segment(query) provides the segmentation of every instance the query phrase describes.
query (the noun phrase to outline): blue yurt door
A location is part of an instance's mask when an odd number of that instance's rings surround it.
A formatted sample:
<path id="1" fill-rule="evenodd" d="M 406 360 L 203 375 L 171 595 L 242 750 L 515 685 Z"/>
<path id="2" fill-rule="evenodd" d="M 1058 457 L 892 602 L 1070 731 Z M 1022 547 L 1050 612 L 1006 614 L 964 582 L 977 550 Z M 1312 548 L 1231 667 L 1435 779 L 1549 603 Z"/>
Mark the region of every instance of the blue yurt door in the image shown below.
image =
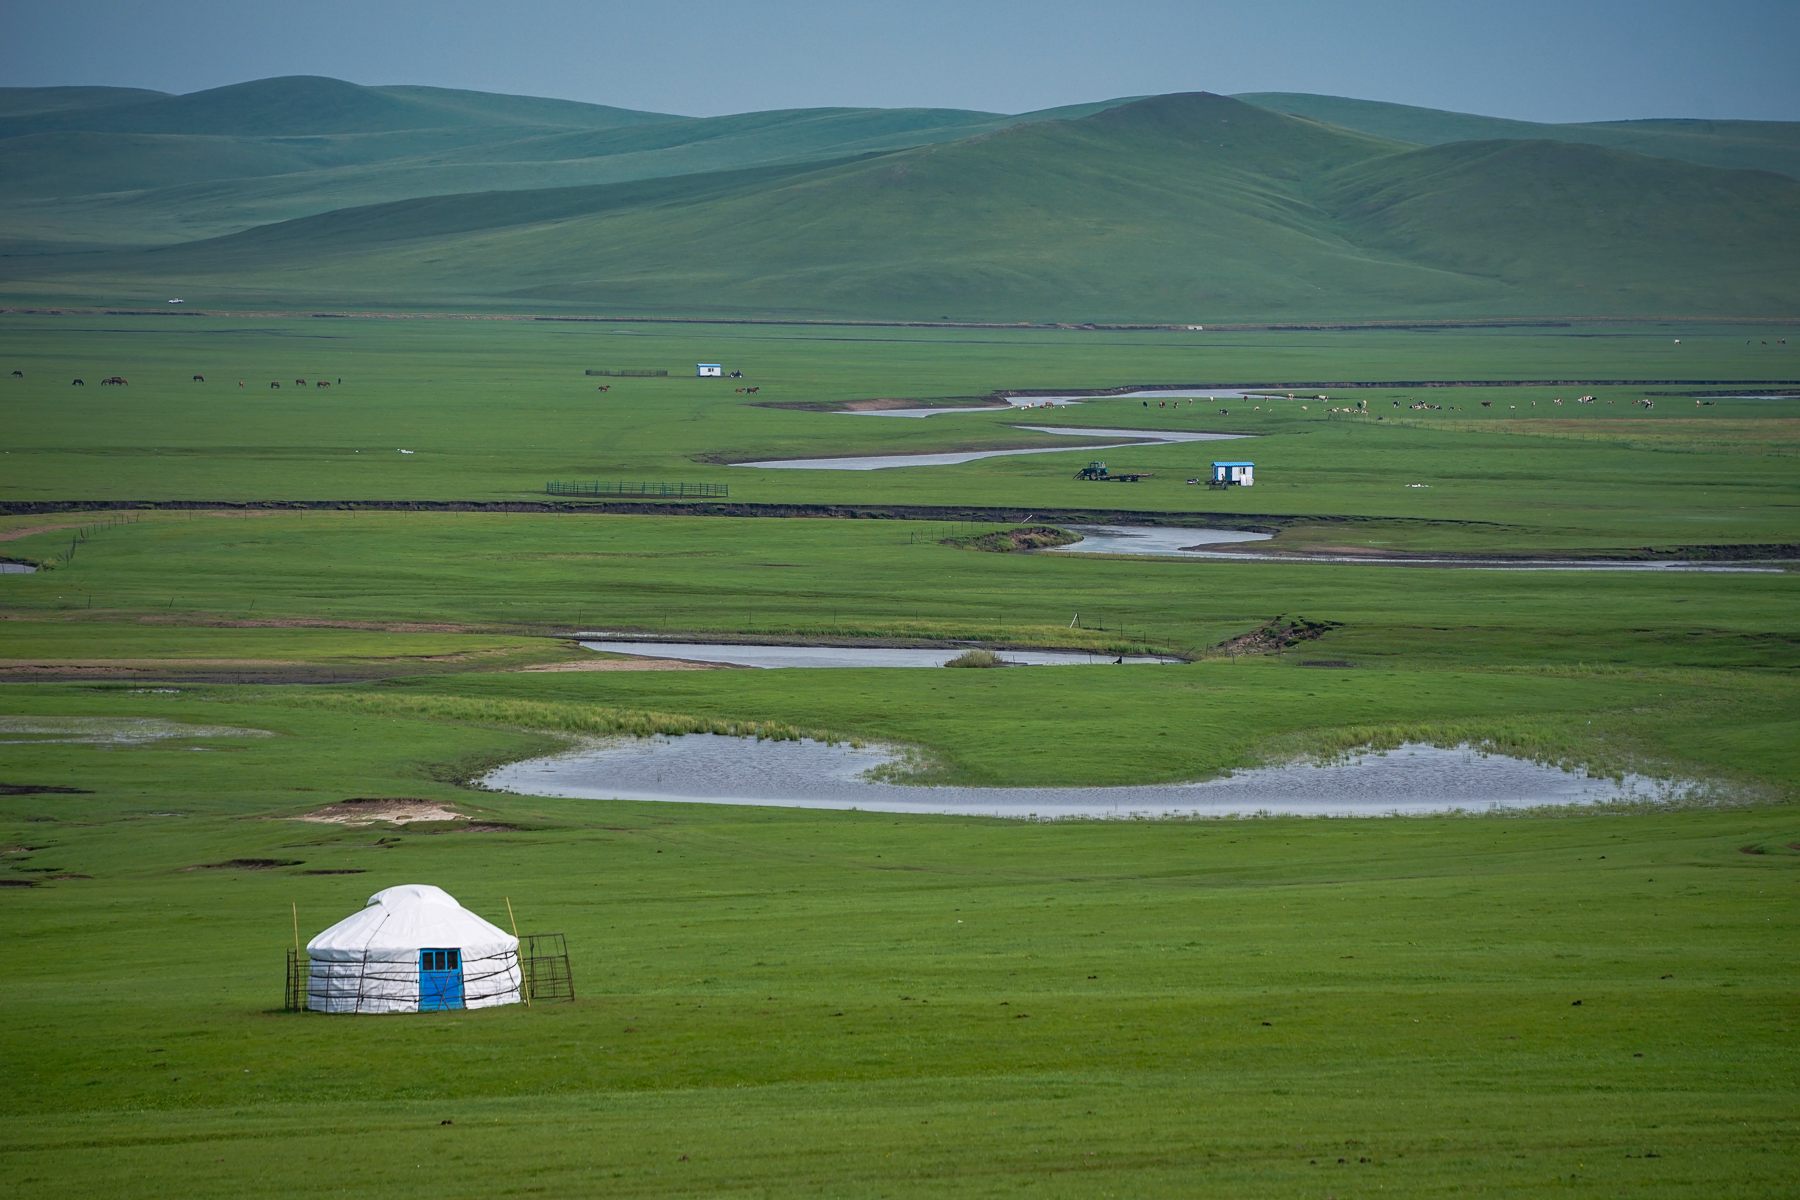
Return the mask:
<path id="1" fill-rule="evenodd" d="M 419 975 L 420 989 L 419 1012 L 464 1008 L 464 991 L 460 951 L 456 949 L 422 949 Z"/>

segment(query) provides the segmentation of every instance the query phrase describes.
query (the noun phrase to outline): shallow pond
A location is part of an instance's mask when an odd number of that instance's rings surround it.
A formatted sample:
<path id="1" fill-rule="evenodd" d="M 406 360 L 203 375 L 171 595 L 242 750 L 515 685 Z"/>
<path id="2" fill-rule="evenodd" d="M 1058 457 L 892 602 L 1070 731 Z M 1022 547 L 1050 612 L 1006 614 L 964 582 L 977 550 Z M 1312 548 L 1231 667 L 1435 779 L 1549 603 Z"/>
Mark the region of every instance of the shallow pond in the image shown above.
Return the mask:
<path id="1" fill-rule="evenodd" d="M 1384 755 L 1366 754 L 1329 766 L 1302 765 L 1242 771 L 1227 778 L 1195 784 L 1092 788 L 1004 788 L 918 787 L 871 782 L 863 777 L 869 769 L 895 761 L 898 752 L 888 748 L 742 739 L 709 734 L 610 741 L 566 754 L 511 764 L 483 777 L 485 787 L 538 796 L 866 810 L 897 813 L 1022 817 L 1154 817 L 1259 815 L 1370 816 L 1507 809 L 1631 799 L 1667 799 L 1670 793 L 1652 780 L 1628 775 L 1622 784 L 1472 750 L 1409 745 Z"/>
<path id="2" fill-rule="evenodd" d="M 881 647 L 756 645 L 581 640 L 580 645 L 590 650 L 643 657 L 662 658 L 760 668 L 942 667 L 947 661 L 965 652 L 961 649 L 885 648 Z M 1079 665 L 1115 663 L 1113 656 L 1069 651 L 1006 650 L 997 652 L 1006 662 L 1024 665 Z M 1125 664 L 1175 662 L 1151 657 L 1126 657 Z"/>
<path id="3" fill-rule="evenodd" d="M 1214 529 L 1158 527 L 1084 526 L 1069 525 L 1067 530 L 1082 535 L 1082 541 L 1042 552 L 1194 557 L 1219 557 L 1250 561 L 1262 561 L 1245 556 L 1192 550 L 1187 548 L 1202 545 L 1271 540 L 1272 535 L 1252 532 Z"/>

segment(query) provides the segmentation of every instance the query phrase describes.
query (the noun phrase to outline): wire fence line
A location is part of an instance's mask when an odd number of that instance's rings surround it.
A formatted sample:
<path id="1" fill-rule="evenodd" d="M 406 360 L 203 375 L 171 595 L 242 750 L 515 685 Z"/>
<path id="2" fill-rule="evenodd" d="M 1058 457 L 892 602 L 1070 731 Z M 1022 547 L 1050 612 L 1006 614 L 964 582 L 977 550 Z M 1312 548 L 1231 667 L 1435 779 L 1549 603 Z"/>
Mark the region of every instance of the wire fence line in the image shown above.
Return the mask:
<path id="1" fill-rule="evenodd" d="M 565 496 L 592 496 L 729 497 L 729 485 L 708 483 L 664 482 L 618 482 L 594 480 L 590 481 L 548 481 L 545 488 L 547 494 Z"/>

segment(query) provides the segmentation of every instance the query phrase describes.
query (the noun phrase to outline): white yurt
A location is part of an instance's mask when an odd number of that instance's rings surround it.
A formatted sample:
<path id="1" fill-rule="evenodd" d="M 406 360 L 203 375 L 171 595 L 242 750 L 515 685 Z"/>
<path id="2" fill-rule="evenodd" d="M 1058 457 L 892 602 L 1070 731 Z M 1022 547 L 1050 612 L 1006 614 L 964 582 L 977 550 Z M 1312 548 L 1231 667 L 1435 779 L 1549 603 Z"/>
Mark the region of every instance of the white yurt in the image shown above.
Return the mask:
<path id="1" fill-rule="evenodd" d="M 486 1007 L 520 1002 L 521 979 L 517 938 L 462 907 L 452 896 L 437 887 L 417 884 L 390 887 L 372 895 L 363 909 L 320 933 L 306 945 L 309 961 L 307 1008 L 333 1013 L 386 1013 Z"/>

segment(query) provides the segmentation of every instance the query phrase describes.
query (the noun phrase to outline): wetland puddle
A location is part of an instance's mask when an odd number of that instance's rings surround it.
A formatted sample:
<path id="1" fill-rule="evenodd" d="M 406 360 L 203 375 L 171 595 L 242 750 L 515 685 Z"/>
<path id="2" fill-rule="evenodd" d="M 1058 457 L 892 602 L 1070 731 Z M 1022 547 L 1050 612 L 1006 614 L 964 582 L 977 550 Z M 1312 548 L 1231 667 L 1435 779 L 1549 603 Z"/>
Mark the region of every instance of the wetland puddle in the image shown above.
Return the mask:
<path id="1" fill-rule="evenodd" d="M 1122 787 L 1024 788 L 922 787 L 873 782 L 865 776 L 870 769 L 904 761 L 903 752 L 887 747 L 854 747 L 811 741 L 765 741 L 702 734 L 608 741 L 565 754 L 510 764 L 483 777 L 484 787 L 535 796 L 860 810 L 893 813 L 1030 818 L 1140 818 L 1278 815 L 1350 817 L 1500 810 L 1624 800 L 1672 799 L 1679 790 L 1636 775 L 1616 782 L 1468 749 L 1407 745 L 1383 755 L 1368 752 L 1328 766 L 1294 765 L 1244 771 L 1205 783 Z"/>
<path id="2" fill-rule="evenodd" d="M 586 649 L 614 654 L 760 668 L 912 668 L 943 667 L 946 662 L 965 652 L 965 648 L 935 649 L 877 647 L 756 645 L 582 640 L 580 644 Z M 1004 650 L 995 652 L 1006 662 L 1019 665 L 1077 665 L 1114 663 L 1113 656 L 1077 651 Z M 1155 663 L 1163 660 L 1153 657 L 1125 657 L 1125 664 Z"/>
<path id="3" fill-rule="evenodd" d="M 274 737 L 271 731 L 239 727 L 202 725 L 157 718 L 121 718 L 78 716 L 0 716 L 0 744 L 71 743 L 133 745 L 173 739 Z"/>

